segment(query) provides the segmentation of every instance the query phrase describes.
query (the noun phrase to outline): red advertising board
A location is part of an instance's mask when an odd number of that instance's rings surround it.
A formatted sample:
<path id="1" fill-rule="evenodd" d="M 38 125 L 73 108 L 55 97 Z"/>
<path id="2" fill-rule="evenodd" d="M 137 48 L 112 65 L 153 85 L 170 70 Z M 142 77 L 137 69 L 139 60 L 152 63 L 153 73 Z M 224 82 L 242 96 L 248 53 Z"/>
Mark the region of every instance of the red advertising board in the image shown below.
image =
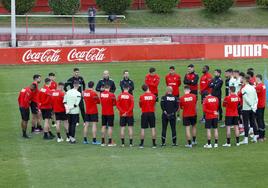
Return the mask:
<path id="1" fill-rule="evenodd" d="M 134 61 L 170 60 L 187 59 L 240 59 L 263 58 L 268 58 L 268 42 L 262 42 L 258 43 L 237 43 L 215 44 L 186 44 L 144 45 L 128 45 L 106 46 L 94 46 L 72 47 L 35 48 L 0 48 L 0 64 L 4 65 L 7 64 L 19 64 L 23 65 L 38 64 L 58 64 L 91 63 Z"/>

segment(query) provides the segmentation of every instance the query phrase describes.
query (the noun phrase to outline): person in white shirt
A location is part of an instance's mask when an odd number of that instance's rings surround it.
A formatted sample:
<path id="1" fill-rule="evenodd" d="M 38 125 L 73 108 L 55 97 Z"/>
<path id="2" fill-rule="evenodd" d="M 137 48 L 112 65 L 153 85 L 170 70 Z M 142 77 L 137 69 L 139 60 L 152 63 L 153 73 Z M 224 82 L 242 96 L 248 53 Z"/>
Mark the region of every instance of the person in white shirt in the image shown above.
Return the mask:
<path id="1" fill-rule="evenodd" d="M 229 83 L 229 87 L 233 86 L 233 87 L 237 88 L 236 89 L 235 93 L 237 94 L 240 90 L 241 86 L 241 79 L 239 74 L 241 73 L 237 70 L 235 70 L 234 69 L 233 74 L 230 79 Z"/>

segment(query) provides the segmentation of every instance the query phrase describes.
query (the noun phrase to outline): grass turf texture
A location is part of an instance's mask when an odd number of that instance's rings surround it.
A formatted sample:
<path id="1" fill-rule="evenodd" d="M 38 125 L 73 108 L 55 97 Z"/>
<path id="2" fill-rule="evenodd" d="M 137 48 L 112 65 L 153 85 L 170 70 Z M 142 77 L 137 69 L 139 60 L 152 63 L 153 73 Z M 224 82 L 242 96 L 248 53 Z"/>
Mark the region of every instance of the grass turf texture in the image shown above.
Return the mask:
<path id="1" fill-rule="evenodd" d="M 263 73 L 268 60 L 238 60 L 234 61 L 185 61 L 163 62 L 152 62 L 148 63 L 142 62 L 99 64 L 24 66 L 2 66 L 0 71 L 1 99 L 0 107 L 1 117 L 0 136 L 1 140 L 0 149 L 0 183 L 1 187 L 89 187 L 182 187 L 186 188 L 199 187 L 267 187 L 268 183 L 266 176 L 268 161 L 267 143 L 250 144 L 245 146 L 226 148 L 221 147 L 217 149 L 207 150 L 203 149 L 203 145 L 206 141 L 204 125 L 198 123 L 198 145 L 192 149 L 184 148 L 185 141 L 184 128 L 181 122 L 177 126 L 179 147 L 171 147 L 171 140 L 170 129 L 168 129 L 167 147 L 163 148 L 152 149 L 150 131 L 146 130 L 145 149 L 133 148 L 122 148 L 118 147 L 112 148 L 82 144 L 82 125 L 77 128 L 78 143 L 74 145 L 66 143 L 56 143 L 56 140 L 48 141 L 42 140 L 42 135 L 32 135 L 32 139 L 28 140 L 21 139 L 20 118 L 17 102 L 17 96 L 20 89 L 30 84 L 33 73 L 40 73 L 44 77 L 50 72 L 55 72 L 57 76 L 57 81 L 63 81 L 70 77 L 74 67 L 79 67 L 82 75 L 86 81 L 92 80 L 96 81 L 101 77 L 103 69 L 109 69 L 112 77 L 118 85 L 123 70 L 128 69 L 136 84 L 135 95 L 135 129 L 134 142 L 137 147 L 139 143 L 140 123 L 140 110 L 137 105 L 138 97 L 141 93 L 140 86 L 149 67 L 154 66 L 161 77 L 160 90 L 160 96 L 164 94 L 165 85 L 163 79 L 170 65 L 175 65 L 178 73 L 183 76 L 186 70 L 186 66 L 191 63 L 196 64 L 196 71 L 200 74 L 203 65 L 208 64 L 212 71 L 216 68 L 226 69 L 230 67 L 237 69 L 244 70 L 250 67 L 254 67 L 257 73 Z M 161 110 L 158 102 L 157 107 L 157 141 L 160 145 L 161 123 Z M 118 118 L 118 114 L 116 113 L 114 136 L 116 143 L 120 145 Z M 225 143 L 225 129 L 220 128 L 219 146 Z M 198 104 L 199 120 L 201 113 L 200 100 Z M 234 145 L 234 135 L 231 141 Z M 118 88 L 115 95 L 119 94 Z M 100 131 L 97 138 L 100 139 Z M 267 123 L 267 112 L 265 115 Z"/>
<path id="2" fill-rule="evenodd" d="M 167 14 L 155 14 L 148 10 L 142 10 L 128 11 L 126 15 L 126 20 L 121 21 L 119 22 L 123 24 L 119 27 L 176 27 L 207 28 L 222 28 L 226 27 L 235 28 L 248 28 L 249 26 L 252 28 L 263 28 L 267 27 L 268 23 L 268 11 L 267 9 L 252 7 L 234 7 L 225 13 L 219 14 L 215 14 L 207 12 L 204 8 L 188 9 L 175 9 L 173 13 Z M 71 27 L 72 22 L 70 18 L 29 18 L 29 27 L 44 27 L 49 26 L 66 27 Z M 106 19 L 100 18 L 97 21 L 97 27 L 115 27 L 115 23 L 109 23 Z M 75 18 L 75 27 L 88 27 L 87 18 Z M 0 21 L 1 25 L 10 26 L 10 18 L 6 18 L 0 17 Z M 25 18 L 17 18 L 17 22 L 18 26 L 25 27 Z M 98 12 L 99 15 L 103 14 L 103 12 Z"/>

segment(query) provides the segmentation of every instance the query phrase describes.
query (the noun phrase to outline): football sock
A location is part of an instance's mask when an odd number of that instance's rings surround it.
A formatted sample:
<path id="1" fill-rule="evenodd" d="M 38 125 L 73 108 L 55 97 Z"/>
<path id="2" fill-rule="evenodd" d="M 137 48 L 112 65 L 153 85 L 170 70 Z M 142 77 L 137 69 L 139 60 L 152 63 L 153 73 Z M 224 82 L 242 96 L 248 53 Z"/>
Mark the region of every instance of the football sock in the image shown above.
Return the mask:
<path id="1" fill-rule="evenodd" d="M 57 137 L 60 138 L 61 138 L 61 137 L 60 133 L 57 133 Z"/>
<path id="2" fill-rule="evenodd" d="M 92 141 L 95 142 L 96 142 L 96 138 L 93 138 Z"/>
<path id="3" fill-rule="evenodd" d="M 133 139 L 130 139 L 129 142 L 131 146 L 133 143 Z"/>
<path id="4" fill-rule="evenodd" d="M 211 143 L 211 140 L 208 140 L 208 145 L 212 144 Z"/>
<path id="5" fill-rule="evenodd" d="M 69 138 L 69 133 L 66 133 L 67 138 Z"/>
<path id="6" fill-rule="evenodd" d="M 227 144 L 230 144 L 230 138 L 227 138 Z"/>
<path id="7" fill-rule="evenodd" d="M 121 138 L 121 140 L 122 146 L 125 142 L 125 139 L 123 138 Z"/>
<path id="8" fill-rule="evenodd" d="M 153 146 L 154 145 L 156 145 L 156 139 L 152 139 Z"/>
<path id="9" fill-rule="evenodd" d="M 190 139 L 189 141 L 188 139 L 188 145 L 191 145 L 192 144 Z"/>
<path id="10" fill-rule="evenodd" d="M 141 139 L 141 141 L 140 145 L 143 145 L 144 143 L 144 139 Z"/>
<path id="11" fill-rule="evenodd" d="M 197 141 L 196 140 L 196 136 L 193 136 L 193 142 Z"/>
<path id="12" fill-rule="evenodd" d="M 102 144 L 106 143 L 105 142 L 105 139 L 103 137 L 102 139 Z"/>
<path id="13" fill-rule="evenodd" d="M 84 141 L 87 142 L 87 137 L 84 137 Z"/>
<path id="14" fill-rule="evenodd" d="M 218 144 L 218 139 L 215 139 L 215 144 Z"/>
<path id="15" fill-rule="evenodd" d="M 239 137 L 236 137 L 236 143 L 239 143 Z"/>
<path id="16" fill-rule="evenodd" d="M 112 138 L 109 138 L 108 143 L 109 144 L 113 143 L 112 142 Z"/>

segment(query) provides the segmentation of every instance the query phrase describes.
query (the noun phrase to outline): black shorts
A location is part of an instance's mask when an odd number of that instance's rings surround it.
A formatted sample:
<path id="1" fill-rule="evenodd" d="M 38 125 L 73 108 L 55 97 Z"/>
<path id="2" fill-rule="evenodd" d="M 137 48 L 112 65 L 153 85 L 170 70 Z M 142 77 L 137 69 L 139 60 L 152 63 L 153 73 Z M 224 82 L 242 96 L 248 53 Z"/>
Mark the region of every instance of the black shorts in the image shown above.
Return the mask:
<path id="1" fill-rule="evenodd" d="M 102 126 L 104 126 L 113 127 L 114 125 L 114 115 L 102 115 Z"/>
<path id="2" fill-rule="evenodd" d="M 125 127 L 126 125 L 131 126 L 135 125 L 134 124 L 134 120 L 133 116 L 129 117 L 120 117 L 120 125 L 121 127 Z"/>
<path id="3" fill-rule="evenodd" d="M 184 126 L 188 126 L 192 125 L 192 126 L 196 125 L 197 121 L 197 116 L 194 116 L 190 117 L 183 117 L 183 124 Z"/>
<path id="4" fill-rule="evenodd" d="M 226 116 L 225 119 L 225 125 L 228 126 L 239 125 L 239 117 L 237 116 Z"/>
<path id="5" fill-rule="evenodd" d="M 52 119 L 52 109 L 41 109 L 42 115 L 43 120 L 48 119 Z"/>
<path id="6" fill-rule="evenodd" d="M 216 129 L 218 126 L 218 118 L 213 118 L 215 119 L 206 119 L 205 122 L 205 128 L 208 129 Z"/>
<path id="7" fill-rule="evenodd" d="M 32 101 L 30 104 L 31 112 L 33 114 L 38 114 L 38 107 L 37 103 Z"/>
<path id="8" fill-rule="evenodd" d="M 20 107 L 19 110 L 20 110 L 21 118 L 23 121 L 29 121 L 30 113 L 30 112 L 29 108 L 24 108 Z"/>
<path id="9" fill-rule="evenodd" d="M 98 114 L 85 114 L 85 122 L 98 122 Z"/>
<path id="10" fill-rule="evenodd" d="M 153 112 L 151 113 L 143 113 L 141 116 L 141 128 L 144 129 L 151 128 L 155 128 L 155 120 L 156 122 L 155 118 L 155 114 Z"/>
<path id="11" fill-rule="evenodd" d="M 63 121 L 68 120 L 68 117 L 66 113 L 64 112 L 55 112 L 56 121 Z"/>

